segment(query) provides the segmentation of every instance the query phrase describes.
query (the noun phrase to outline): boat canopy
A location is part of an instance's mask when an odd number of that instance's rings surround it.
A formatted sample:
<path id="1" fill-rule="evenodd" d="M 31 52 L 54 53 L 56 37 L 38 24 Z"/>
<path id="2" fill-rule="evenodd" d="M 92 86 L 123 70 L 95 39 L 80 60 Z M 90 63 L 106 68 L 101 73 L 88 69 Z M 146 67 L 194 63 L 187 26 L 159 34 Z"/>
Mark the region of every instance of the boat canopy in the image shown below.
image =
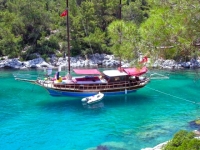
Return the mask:
<path id="1" fill-rule="evenodd" d="M 128 75 L 135 76 L 139 76 L 147 72 L 149 70 L 145 67 L 141 68 L 142 69 L 138 68 L 125 68 L 123 69 L 125 73 L 126 72 Z"/>
<path id="2" fill-rule="evenodd" d="M 111 77 L 120 76 L 124 76 L 129 75 L 125 72 L 122 72 L 118 70 L 106 70 L 102 72 L 107 76 Z"/>
<path id="3" fill-rule="evenodd" d="M 99 75 L 102 73 L 100 72 L 96 69 L 73 69 L 73 70 L 76 74 L 89 75 Z"/>

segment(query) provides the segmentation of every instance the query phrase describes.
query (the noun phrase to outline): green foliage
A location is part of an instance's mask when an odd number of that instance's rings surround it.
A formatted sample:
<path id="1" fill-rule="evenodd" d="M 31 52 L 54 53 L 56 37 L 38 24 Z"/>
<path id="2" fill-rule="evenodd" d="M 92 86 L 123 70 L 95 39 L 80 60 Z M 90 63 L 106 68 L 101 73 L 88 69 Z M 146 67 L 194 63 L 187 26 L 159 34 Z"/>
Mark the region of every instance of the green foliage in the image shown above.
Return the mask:
<path id="1" fill-rule="evenodd" d="M 139 41 L 139 35 L 137 30 L 137 26 L 131 22 L 125 22 L 120 20 L 111 23 L 108 28 L 108 35 L 110 38 L 110 42 L 111 46 L 110 48 L 111 50 L 117 57 L 129 59 L 137 58 L 138 45 L 137 45 Z"/>
<path id="2" fill-rule="evenodd" d="M 61 53 L 56 53 L 56 57 L 63 57 L 63 54 Z"/>
<path id="3" fill-rule="evenodd" d="M 144 43 L 151 49 L 158 50 L 157 53 L 160 52 L 160 48 L 165 47 L 167 51 L 169 46 L 170 47 L 176 47 L 176 52 L 173 53 L 176 54 L 185 54 L 181 56 L 184 56 L 191 55 L 191 52 L 198 49 L 193 44 L 195 40 L 199 37 L 199 32 L 197 32 L 199 28 L 199 23 L 200 19 L 196 17 L 199 13 L 199 11 L 200 3 L 196 0 L 193 1 L 189 0 L 174 1 L 173 3 L 169 1 L 163 1 L 155 0 L 157 1 L 149 0 L 149 5 L 150 3 L 152 7 L 149 14 L 150 17 L 144 22 L 142 24 L 140 27 L 140 32 Z M 163 57 L 165 58 L 169 57 L 166 55 L 165 57 L 166 52 L 161 54 L 165 56 Z M 182 53 L 186 51 L 188 52 L 186 53 Z M 154 48 L 156 47 L 157 49 Z"/>
<path id="4" fill-rule="evenodd" d="M 103 31 L 102 32 L 100 28 L 95 28 L 95 29 L 94 33 L 90 33 L 90 35 L 84 38 L 84 40 L 85 42 L 90 44 L 91 45 L 96 48 L 93 52 L 94 53 L 98 53 L 96 52 L 100 53 L 103 52 L 103 48 L 105 44 L 105 33 Z"/>
<path id="5" fill-rule="evenodd" d="M 162 54 L 159 55 L 162 57 L 168 59 L 176 59 L 176 55 L 177 57 L 176 52 L 177 51 L 176 48 L 172 47 L 174 48 L 162 49 Z"/>
<path id="6" fill-rule="evenodd" d="M 119 0 L 92 0 L 78 0 L 76 1 L 69 1 L 69 6 L 70 46 L 72 56 L 81 54 L 104 53 L 112 53 L 121 58 L 130 60 L 138 58 L 138 52 L 148 53 L 152 56 L 157 57 L 161 56 L 165 58 L 196 57 L 199 55 L 198 48 L 194 46 L 195 41 L 200 37 L 200 24 L 199 11 L 200 5 L 199 0 L 169 0 L 165 1 L 155 0 L 122 0 L 121 8 L 122 12 L 120 14 L 120 9 Z M 67 50 L 66 17 L 59 16 L 66 8 L 66 1 L 52 0 L 34 0 L 36 1 L 26 0 L 11 1 L 2 0 L 0 4 L 0 56 L 9 55 L 9 57 L 18 57 L 21 55 L 22 60 L 28 58 L 31 53 L 37 52 L 46 57 L 58 50 L 63 54 Z M 32 49 L 24 53 L 23 49 L 29 45 Z M 118 22 L 119 18 L 122 22 Z"/>
<path id="7" fill-rule="evenodd" d="M 176 133 L 171 141 L 167 143 L 167 145 L 162 149 L 165 150 L 199 150 L 200 148 L 200 140 L 194 138 L 195 134 L 193 132 L 189 132 L 184 130 L 182 130 Z"/>
<path id="8" fill-rule="evenodd" d="M 44 55 L 54 54 L 56 50 L 58 50 L 60 48 L 58 43 L 58 39 L 56 37 L 52 36 L 48 39 L 44 38 L 38 41 L 36 48 L 35 48 L 39 54 L 43 55 L 46 54 Z"/>
<path id="9" fill-rule="evenodd" d="M 123 19 L 127 21 L 132 21 L 136 24 L 139 25 L 146 19 L 147 19 L 148 14 L 147 14 L 149 7 L 145 0 L 141 1 L 142 0 L 136 0 L 133 2 L 129 2 L 129 4 L 122 7 L 123 11 L 122 10 L 123 14 Z"/>
<path id="10" fill-rule="evenodd" d="M 26 52 L 27 53 L 22 53 L 20 56 L 20 60 L 23 61 L 31 60 L 39 57 L 35 54 L 31 54 Z"/>
<path id="11" fill-rule="evenodd" d="M 0 55 L 7 55 L 11 58 L 16 57 L 19 55 L 19 50 L 21 47 L 21 45 L 20 45 L 22 41 L 21 35 L 16 31 L 16 29 L 18 25 L 19 20 L 17 20 L 14 13 L 11 13 L 7 11 L 3 11 L 1 12 L 0 13 Z"/>
<path id="12" fill-rule="evenodd" d="M 26 50 L 21 53 L 20 56 L 20 60 L 24 61 L 33 59 L 37 58 L 37 56 L 34 52 L 34 47 L 33 46 L 30 46 L 25 48 Z"/>
<path id="13" fill-rule="evenodd" d="M 43 54 L 42 57 L 46 62 L 49 62 L 48 55 L 47 54 Z"/>

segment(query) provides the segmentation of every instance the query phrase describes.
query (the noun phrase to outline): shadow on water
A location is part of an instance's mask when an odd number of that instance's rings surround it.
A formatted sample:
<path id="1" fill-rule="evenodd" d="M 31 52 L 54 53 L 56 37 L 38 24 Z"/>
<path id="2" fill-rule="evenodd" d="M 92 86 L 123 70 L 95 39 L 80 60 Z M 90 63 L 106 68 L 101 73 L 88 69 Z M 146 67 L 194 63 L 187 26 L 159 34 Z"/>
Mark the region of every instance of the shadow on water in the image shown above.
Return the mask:
<path id="1" fill-rule="evenodd" d="M 58 98 L 53 98 L 53 101 L 52 99 L 48 101 L 48 100 L 40 102 L 39 101 L 37 105 L 39 106 L 43 109 L 49 111 L 58 111 L 73 110 L 78 110 L 83 109 L 81 103 L 81 101 L 79 99 L 75 98 L 74 99 L 62 98 L 56 97 Z"/>
<path id="2" fill-rule="evenodd" d="M 63 100 L 51 101 L 40 102 L 37 104 L 42 110 L 46 111 L 55 112 L 63 112 L 67 111 L 79 113 L 90 111 L 100 112 L 104 111 L 104 102 L 103 100 L 99 102 L 92 104 L 87 104 L 87 105 L 82 103 L 80 98 L 75 98 L 71 99 Z"/>
<path id="3" fill-rule="evenodd" d="M 129 105 L 142 104 L 148 101 L 149 100 L 148 96 L 136 93 L 131 93 L 133 94 L 124 95 L 116 96 L 112 96 L 106 97 L 104 101 L 105 101 L 105 105 L 111 107 L 119 107 L 123 106 L 124 107 L 125 105 Z"/>
<path id="4" fill-rule="evenodd" d="M 73 97 L 74 98 L 69 97 L 63 98 L 53 98 L 53 100 L 49 101 L 48 100 L 41 102 L 40 101 L 37 105 L 46 111 L 70 111 L 81 112 L 89 110 L 103 112 L 110 108 L 116 107 L 121 107 L 135 105 L 146 103 L 148 100 L 148 96 L 140 94 L 133 93 L 133 94 L 124 95 L 118 96 L 106 96 L 99 102 L 91 104 L 85 104 L 81 102 L 81 98 Z"/>
<path id="5" fill-rule="evenodd" d="M 92 104 L 88 104 L 83 102 L 82 103 L 83 108 L 90 110 L 94 110 L 103 109 L 105 105 L 104 106 L 104 101 L 102 100 L 100 101 Z"/>

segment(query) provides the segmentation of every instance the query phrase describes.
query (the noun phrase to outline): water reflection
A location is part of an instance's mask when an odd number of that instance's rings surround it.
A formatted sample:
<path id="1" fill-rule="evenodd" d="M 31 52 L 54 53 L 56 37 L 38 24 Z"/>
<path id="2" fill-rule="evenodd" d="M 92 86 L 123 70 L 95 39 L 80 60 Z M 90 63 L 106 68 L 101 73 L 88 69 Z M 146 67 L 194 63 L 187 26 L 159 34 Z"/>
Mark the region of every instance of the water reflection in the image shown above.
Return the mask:
<path id="1" fill-rule="evenodd" d="M 89 104 L 86 102 L 82 102 L 83 107 L 86 109 L 99 109 L 104 107 L 104 102 L 102 101 L 100 101 L 95 103 Z"/>

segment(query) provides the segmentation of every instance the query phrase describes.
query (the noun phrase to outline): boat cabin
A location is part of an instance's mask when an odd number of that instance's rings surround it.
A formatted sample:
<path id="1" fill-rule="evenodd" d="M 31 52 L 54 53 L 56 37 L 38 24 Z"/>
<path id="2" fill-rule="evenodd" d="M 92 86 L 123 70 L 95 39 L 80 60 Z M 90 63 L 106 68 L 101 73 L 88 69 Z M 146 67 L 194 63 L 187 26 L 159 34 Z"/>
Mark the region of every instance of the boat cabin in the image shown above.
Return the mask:
<path id="1" fill-rule="evenodd" d="M 120 70 L 105 70 L 107 71 L 103 71 L 103 78 L 104 78 L 109 82 L 115 82 L 128 81 L 129 79 L 129 75 L 127 73 L 119 71 Z"/>
<path id="2" fill-rule="evenodd" d="M 140 69 L 136 68 L 121 68 L 117 70 L 109 70 L 103 71 L 103 78 L 105 78 L 109 83 L 116 82 L 122 82 L 126 81 L 135 82 L 144 80 L 144 77 L 139 76 L 147 72 L 147 68 L 145 67 L 144 67 Z"/>

